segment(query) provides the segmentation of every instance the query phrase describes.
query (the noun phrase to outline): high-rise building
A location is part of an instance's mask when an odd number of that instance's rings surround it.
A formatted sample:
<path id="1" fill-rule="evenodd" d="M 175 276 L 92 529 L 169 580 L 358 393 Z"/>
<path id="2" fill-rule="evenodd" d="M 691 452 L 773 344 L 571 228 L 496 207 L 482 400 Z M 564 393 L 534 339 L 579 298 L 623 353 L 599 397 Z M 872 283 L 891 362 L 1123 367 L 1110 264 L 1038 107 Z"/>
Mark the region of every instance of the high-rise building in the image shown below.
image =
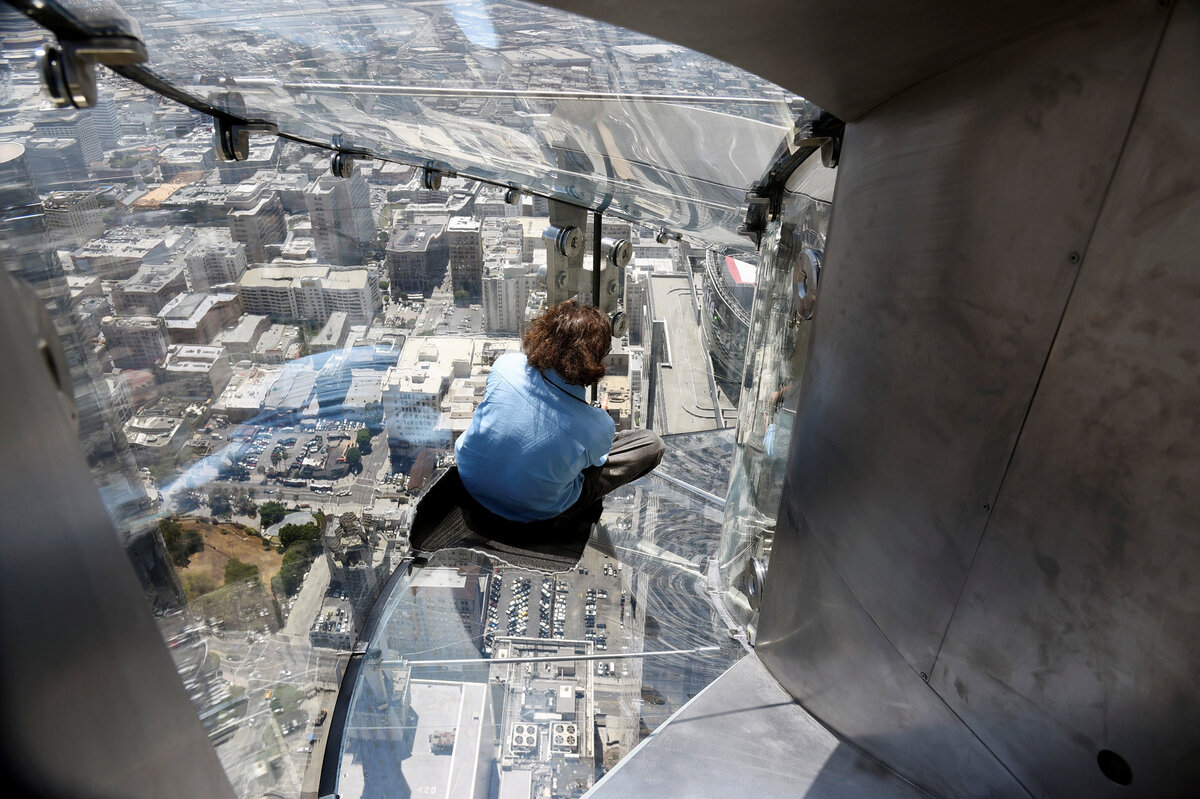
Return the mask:
<path id="1" fill-rule="evenodd" d="M 40 193 L 77 188 L 91 179 L 81 145 L 78 140 L 65 137 L 38 137 L 29 140 L 25 148 L 32 172 L 37 175 L 37 187 Z"/>
<path id="2" fill-rule="evenodd" d="M 274 256 L 268 252 L 269 246 L 282 243 L 287 235 L 286 221 L 282 205 L 277 196 L 262 183 L 251 180 L 242 183 L 226 197 L 227 218 L 232 239 L 245 244 L 245 255 L 248 263 L 265 263 Z"/>
<path id="3" fill-rule="evenodd" d="M 206 229 L 199 232 L 185 259 L 190 287 L 192 291 L 206 291 L 216 286 L 235 283 L 245 271 L 248 265 L 245 243 L 238 241 L 233 241 L 229 232 L 221 229 Z"/>
<path id="4" fill-rule="evenodd" d="M 235 324 L 243 312 L 238 294 L 231 292 L 203 293 L 185 292 L 177 295 L 162 308 L 158 315 L 165 321 L 168 338 L 171 344 L 208 345 L 223 328 Z"/>
<path id="5" fill-rule="evenodd" d="M 386 257 L 392 293 L 417 294 L 427 295 L 441 285 L 445 277 L 447 265 L 445 225 L 428 225 L 402 224 L 394 230 L 386 248 Z"/>
<path id="6" fill-rule="evenodd" d="M 115 102 L 109 92 L 100 92 L 94 105 L 88 112 L 96 129 L 102 149 L 113 149 L 117 147 L 121 131 L 120 121 L 117 114 Z"/>
<path id="7" fill-rule="evenodd" d="M 78 141 L 86 165 L 102 160 L 104 155 L 99 132 L 95 120 L 90 111 L 56 111 L 46 111 L 44 116 L 34 122 L 35 136 L 39 137 L 62 138 Z"/>
<path id="8" fill-rule="evenodd" d="M 337 265 L 360 265 L 375 236 L 375 227 L 370 204 L 369 188 L 361 173 L 357 170 L 345 179 L 326 174 L 314 180 L 306 191 L 306 199 L 319 261 Z"/>
<path id="9" fill-rule="evenodd" d="M 136 273 L 113 288 L 111 294 L 111 300 L 114 311 L 121 315 L 155 315 L 173 298 L 186 290 L 186 284 L 183 267 L 176 265 L 144 265 Z"/>
<path id="10" fill-rule="evenodd" d="M 52 246 L 56 248 L 77 248 L 102 234 L 105 227 L 96 193 L 91 191 L 57 191 L 51 193 L 44 201 L 45 214 L 51 237 Z"/>
<path id="11" fill-rule="evenodd" d="M 98 391 L 102 372 L 85 336 L 81 335 L 79 318 L 72 306 L 69 287 L 61 264 L 50 244 L 47 223 L 31 177 L 25 147 L 14 142 L 2 142 L 0 146 L 0 221 L 0 247 L 3 251 L 4 267 L 28 283 L 49 313 L 62 346 L 71 377 L 78 419 L 80 442 L 86 456 L 93 461 L 118 453 L 121 438 L 119 429 L 103 396 Z"/>
<path id="12" fill-rule="evenodd" d="M 118 369 L 139 369 L 152 368 L 163 360 L 167 351 L 167 333 L 165 320 L 155 316 L 107 317 L 101 321 L 101 328 L 109 356 Z"/>
<path id="13" fill-rule="evenodd" d="M 294 321 L 323 325 L 334 311 L 343 311 L 354 324 L 367 324 L 372 320 L 379 305 L 378 282 L 367 269 L 332 269 L 326 265 L 273 266 L 248 269 L 238 281 L 237 288 L 246 313 L 268 316 L 277 321 Z"/>
<path id="14" fill-rule="evenodd" d="M 466 292 L 470 301 L 476 302 L 481 298 L 482 288 L 483 256 L 481 229 L 481 223 L 469 217 L 458 216 L 451 218 L 447 227 L 447 246 L 452 284 L 455 292 Z"/>
<path id="15" fill-rule="evenodd" d="M 482 279 L 482 292 L 485 326 L 488 333 L 519 335 L 525 330 L 526 310 L 531 292 L 538 287 L 537 276 L 526 265 L 504 266 Z"/>
<path id="16" fill-rule="evenodd" d="M 204 401 L 218 397 L 232 378 L 232 370 L 223 347 L 191 345 L 171 345 L 158 371 L 160 380 L 166 393 L 173 398 L 200 401 Z"/>
<path id="17" fill-rule="evenodd" d="M 647 327 L 648 316 L 647 311 L 649 282 L 647 276 L 643 274 L 636 274 L 630 276 L 625 285 L 625 307 L 629 322 L 629 338 L 631 346 L 644 346 L 649 337 Z"/>

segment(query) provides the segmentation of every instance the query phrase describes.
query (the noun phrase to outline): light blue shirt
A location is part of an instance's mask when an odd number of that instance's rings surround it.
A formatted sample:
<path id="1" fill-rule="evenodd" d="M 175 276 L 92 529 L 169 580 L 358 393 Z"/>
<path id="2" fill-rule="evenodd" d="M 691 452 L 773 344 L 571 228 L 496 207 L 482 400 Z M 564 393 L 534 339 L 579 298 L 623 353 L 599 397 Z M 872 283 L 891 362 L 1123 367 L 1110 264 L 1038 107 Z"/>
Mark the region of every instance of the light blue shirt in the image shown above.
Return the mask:
<path id="1" fill-rule="evenodd" d="M 567 384 L 553 369 L 543 373 L 529 365 L 523 353 L 507 353 L 496 360 L 488 377 L 484 397 L 474 414 L 471 424 L 456 443 L 456 459 L 461 480 L 471 495 L 486 508 L 510 520 L 525 522 L 553 518 L 568 508 L 579 498 L 583 482 L 582 469 L 606 463 L 616 425 L 607 413 L 586 403 L 584 387 Z"/>

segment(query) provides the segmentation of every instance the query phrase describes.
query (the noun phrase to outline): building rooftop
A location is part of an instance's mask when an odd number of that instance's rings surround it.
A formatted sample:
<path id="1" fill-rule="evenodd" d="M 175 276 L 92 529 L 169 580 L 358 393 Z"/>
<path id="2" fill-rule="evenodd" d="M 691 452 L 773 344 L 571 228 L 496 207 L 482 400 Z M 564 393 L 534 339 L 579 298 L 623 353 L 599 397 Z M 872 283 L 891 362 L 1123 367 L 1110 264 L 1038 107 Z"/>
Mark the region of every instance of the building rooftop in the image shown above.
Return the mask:
<path id="1" fill-rule="evenodd" d="M 183 271 L 182 266 L 168 264 L 166 265 L 145 265 L 141 267 L 129 278 L 121 282 L 121 290 L 127 293 L 155 293 L 182 277 Z"/>
<path id="2" fill-rule="evenodd" d="M 420 225 L 409 225 L 405 227 L 397 227 L 393 232 L 386 249 L 397 252 L 423 252 L 427 250 L 431 242 L 437 239 L 445 229 L 443 225 L 422 224 Z"/>
<path id="3" fill-rule="evenodd" d="M 662 399 L 654 408 L 653 428 L 661 434 L 687 433 L 713 429 L 717 412 L 709 382 L 710 362 L 696 319 L 695 307 L 687 275 L 680 274 L 662 275 L 654 274 L 650 279 L 651 306 L 655 325 L 665 321 L 663 354 L 658 363 L 658 384 Z M 731 418 L 737 410 L 717 391 L 721 414 Z"/>
<path id="4" fill-rule="evenodd" d="M 237 301 L 237 294 L 225 292 L 212 293 L 186 292 L 180 294 L 164 305 L 158 315 L 166 320 L 169 327 L 179 328 L 197 326 L 211 308 L 217 305 Z"/>

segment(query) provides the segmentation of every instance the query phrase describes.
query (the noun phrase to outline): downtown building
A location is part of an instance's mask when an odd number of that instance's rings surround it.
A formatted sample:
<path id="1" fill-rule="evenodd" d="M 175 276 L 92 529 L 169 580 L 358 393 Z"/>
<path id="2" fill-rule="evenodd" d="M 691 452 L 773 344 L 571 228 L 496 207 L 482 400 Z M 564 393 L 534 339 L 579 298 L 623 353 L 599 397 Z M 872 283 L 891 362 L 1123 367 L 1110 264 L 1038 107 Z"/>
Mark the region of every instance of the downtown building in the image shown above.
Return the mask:
<path id="1" fill-rule="evenodd" d="M 251 180 L 240 184 L 226 196 L 226 205 L 228 209 L 226 216 L 232 240 L 243 243 L 245 250 L 245 256 L 248 263 L 266 263 L 273 257 L 272 246 L 281 244 L 287 236 L 286 220 L 282 204 L 277 195 L 263 183 Z"/>
<path id="2" fill-rule="evenodd" d="M 46 111 L 43 117 L 34 122 L 35 137 L 66 139 L 78 142 L 85 166 L 103 160 L 104 152 L 99 131 L 91 111 Z"/>
<path id="3" fill-rule="evenodd" d="M 406 224 L 403 228 L 399 226 L 393 231 L 386 248 L 386 259 L 392 294 L 428 295 L 441 286 L 445 278 L 448 260 L 446 247 L 445 224 Z"/>
<path id="4" fill-rule="evenodd" d="M 168 265 L 143 265 L 130 277 L 116 285 L 111 292 L 111 301 L 114 312 L 125 316 L 157 314 L 169 301 L 186 290 L 183 266 Z"/>
<path id="5" fill-rule="evenodd" d="M 305 195 L 318 257 L 321 262 L 338 265 L 359 265 L 375 240 L 375 227 L 371 209 L 369 188 L 360 171 L 355 170 L 349 178 L 340 178 L 327 174 L 315 179 L 308 187 Z"/>
<path id="6" fill-rule="evenodd" d="M 51 193 L 45 199 L 43 204 L 53 247 L 74 249 L 103 234 L 105 227 L 96 192 L 88 191 L 56 191 Z"/>
<path id="7" fill-rule="evenodd" d="M 197 235 L 185 258 L 190 289 L 194 291 L 208 291 L 214 287 L 235 283 L 248 267 L 245 243 L 233 240 L 230 231 L 218 229 L 202 229 Z"/>
<path id="8" fill-rule="evenodd" d="M 305 264 L 301 265 L 276 265 L 248 269 L 238 281 L 237 288 L 245 312 L 267 316 L 276 321 L 297 322 L 313 325 L 324 325 L 333 312 L 343 311 L 353 324 L 369 324 L 381 304 L 377 279 L 373 278 L 367 269 L 332 269 L 329 265 Z"/>
<path id="9" fill-rule="evenodd" d="M 536 273 L 526 265 L 508 265 L 490 271 L 489 275 L 482 279 L 482 299 L 486 332 L 490 334 L 504 334 L 520 336 L 525 328 L 529 299 L 539 285 Z"/>
<path id="10" fill-rule="evenodd" d="M 158 312 L 158 316 L 164 320 L 169 342 L 174 345 L 209 345 L 221 330 L 237 323 L 242 313 L 241 301 L 237 293 L 228 292 L 186 292 L 178 294 Z"/>
<path id="11" fill-rule="evenodd" d="M 6 268 L 29 286 L 48 312 L 62 348 L 70 375 L 78 419 L 79 440 L 85 456 L 94 464 L 112 456 L 128 454 L 120 427 L 112 413 L 108 385 L 103 379 L 103 373 L 71 301 L 70 290 L 61 262 L 51 246 L 47 222 L 32 179 L 25 147 L 12 141 L 0 144 L 0 207 L 23 211 L 0 217 L 0 248 Z M 123 457 L 107 461 L 113 477 L 121 471 Z"/>
<path id="12" fill-rule="evenodd" d="M 162 318 L 154 316 L 134 316 L 130 317 L 105 317 L 100 325 L 108 355 L 117 369 L 146 369 L 154 367 L 163 360 L 167 352 L 168 344 L 166 325 Z"/>
<path id="13" fill-rule="evenodd" d="M 454 293 L 465 292 L 470 302 L 478 302 L 482 293 L 483 255 L 481 223 L 471 217 L 460 216 L 451 218 L 447 226 L 447 246 L 452 285 Z"/>

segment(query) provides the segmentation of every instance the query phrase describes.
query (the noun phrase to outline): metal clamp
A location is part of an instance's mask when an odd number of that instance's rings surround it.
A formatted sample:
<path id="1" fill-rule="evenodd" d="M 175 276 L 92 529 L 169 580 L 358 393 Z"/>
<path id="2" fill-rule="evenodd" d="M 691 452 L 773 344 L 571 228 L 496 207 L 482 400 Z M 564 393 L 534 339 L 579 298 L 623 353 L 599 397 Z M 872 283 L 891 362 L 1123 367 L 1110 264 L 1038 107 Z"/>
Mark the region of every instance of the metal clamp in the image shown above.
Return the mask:
<path id="1" fill-rule="evenodd" d="M 626 267 L 632 259 L 633 253 L 632 243 L 628 240 L 605 237 L 601 243 L 603 253 L 611 265 L 619 269 Z"/>
<path id="2" fill-rule="evenodd" d="M 765 586 L 766 576 L 766 566 L 760 558 L 751 557 L 746 564 L 743 576 L 745 592 L 748 603 L 753 611 L 758 611 L 761 603 L 762 593 Z"/>
<path id="3" fill-rule="evenodd" d="M 427 190 L 434 191 L 440 190 L 444 176 L 449 176 L 448 174 L 431 166 L 422 167 L 422 176 L 421 180 L 423 188 Z"/>
<path id="4" fill-rule="evenodd" d="M 213 117 L 213 139 L 215 154 L 220 161 L 245 161 L 249 156 L 249 139 L 251 131 L 259 131 L 276 134 L 277 130 L 274 124 L 262 122 L 251 123 L 246 120 L 246 104 L 240 92 L 234 91 L 220 91 L 210 97 L 209 102 L 224 113 Z"/>
<path id="5" fill-rule="evenodd" d="M 504 202 L 509 205 L 519 205 L 522 201 L 522 192 L 517 188 L 513 187 L 506 190 L 504 196 Z"/>
<path id="6" fill-rule="evenodd" d="M 781 155 L 763 179 L 746 194 L 747 209 L 744 223 L 738 227 L 738 233 L 751 239 L 758 248 L 768 223 L 779 218 L 782 208 L 782 199 L 787 181 L 795 170 L 815 152 L 820 151 L 823 165 L 828 168 L 836 167 L 840 158 L 841 144 L 844 133 L 845 123 L 824 111 L 819 118 L 811 122 L 799 131 L 793 141 L 794 149 Z"/>
<path id="7" fill-rule="evenodd" d="M 612 336 L 616 338 L 622 338 L 627 335 L 628 331 L 629 323 L 628 315 L 623 311 L 616 311 L 611 315 L 610 320 L 612 331 Z"/>
<path id="8" fill-rule="evenodd" d="M 572 226 L 559 227 L 552 225 L 543 231 L 543 238 L 548 244 L 552 244 L 560 255 L 571 258 L 580 253 L 583 247 L 583 233 L 578 227 Z"/>
<path id="9" fill-rule="evenodd" d="M 61 39 L 56 43 L 46 42 L 37 52 L 38 68 L 45 88 L 53 105 L 60 108 L 71 107 L 83 109 L 94 107 L 97 98 L 95 67 L 97 63 L 109 66 L 140 64 L 148 60 L 144 43 L 129 34 L 109 37 L 78 39 Z"/>
<path id="10" fill-rule="evenodd" d="M 335 152 L 331 155 L 330 170 L 333 175 L 340 178 L 349 178 L 353 174 L 357 161 L 371 159 L 367 151 L 351 147 L 343 134 L 335 134 L 332 138 L 331 142 Z"/>
<path id="11" fill-rule="evenodd" d="M 664 244 L 670 241 L 682 241 L 682 235 L 664 228 L 659 230 L 655 237 L 655 241 L 660 244 Z"/>
<path id="12" fill-rule="evenodd" d="M 226 117 L 214 118 L 213 139 L 213 146 L 218 160 L 227 162 L 234 161 L 245 161 L 249 156 L 249 129 L 246 125 Z"/>

